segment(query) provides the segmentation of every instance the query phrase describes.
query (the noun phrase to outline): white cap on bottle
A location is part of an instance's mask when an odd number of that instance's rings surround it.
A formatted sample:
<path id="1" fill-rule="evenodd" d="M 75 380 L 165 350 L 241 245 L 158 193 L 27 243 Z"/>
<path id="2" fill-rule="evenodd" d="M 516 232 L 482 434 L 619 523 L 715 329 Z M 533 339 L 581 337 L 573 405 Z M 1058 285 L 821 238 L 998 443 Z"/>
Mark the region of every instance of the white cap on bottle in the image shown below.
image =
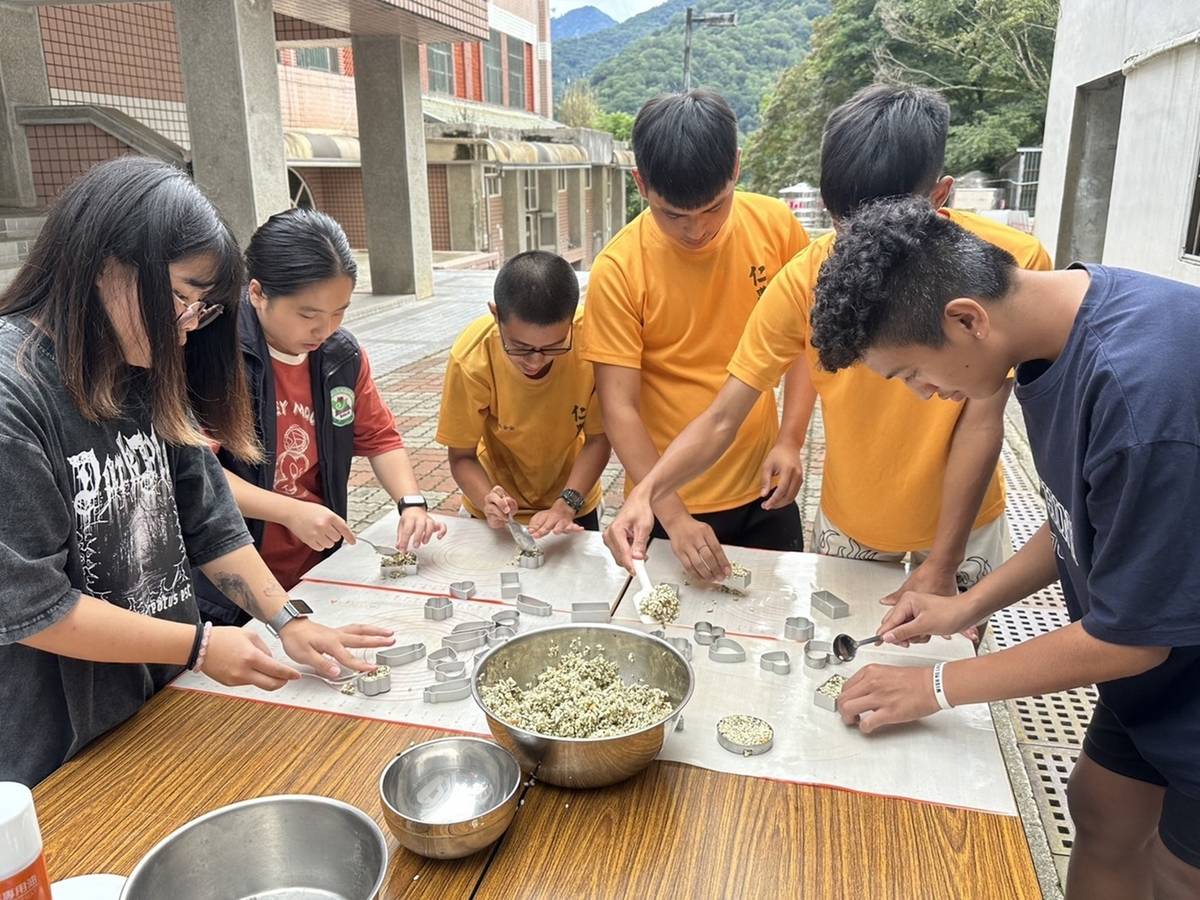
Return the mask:
<path id="1" fill-rule="evenodd" d="M 42 840 L 31 791 L 23 784 L 12 782 L 0 782 L 0 879 L 21 871 L 35 861 L 42 851 Z"/>

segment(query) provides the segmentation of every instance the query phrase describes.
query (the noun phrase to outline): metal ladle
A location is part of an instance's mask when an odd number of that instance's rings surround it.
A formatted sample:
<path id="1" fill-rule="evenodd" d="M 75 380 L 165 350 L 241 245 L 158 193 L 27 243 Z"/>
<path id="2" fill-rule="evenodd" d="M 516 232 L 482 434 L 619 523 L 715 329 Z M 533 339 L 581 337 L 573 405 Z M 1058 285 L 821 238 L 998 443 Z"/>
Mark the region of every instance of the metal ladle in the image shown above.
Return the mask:
<path id="1" fill-rule="evenodd" d="M 835 656 L 842 662 L 848 662 L 854 659 L 860 647 L 877 644 L 883 642 L 883 635 L 877 635 L 860 640 L 855 640 L 847 634 L 838 634 L 832 642 L 832 649 Z"/>

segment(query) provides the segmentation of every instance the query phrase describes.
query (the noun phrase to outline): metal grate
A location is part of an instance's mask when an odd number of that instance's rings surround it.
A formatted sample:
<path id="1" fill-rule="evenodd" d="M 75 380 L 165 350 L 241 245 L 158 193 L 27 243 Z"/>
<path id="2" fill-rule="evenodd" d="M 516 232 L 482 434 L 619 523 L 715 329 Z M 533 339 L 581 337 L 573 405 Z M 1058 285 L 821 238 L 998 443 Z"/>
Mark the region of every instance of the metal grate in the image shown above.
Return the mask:
<path id="1" fill-rule="evenodd" d="M 1080 748 L 1097 699 L 1096 687 L 1089 686 L 1051 694 L 1011 700 L 1008 704 L 1018 739 L 1022 742 L 1072 749 Z"/>
<path id="2" fill-rule="evenodd" d="M 1014 605 L 1001 610 L 994 614 L 990 620 L 989 639 L 994 645 L 994 649 L 1005 649 L 1069 624 L 1069 618 L 1065 609 L 1041 608 L 1022 605 Z"/>
<path id="3" fill-rule="evenodd" d="M 1030 746 L 1021 746 L 1021 751 L 1026 768 L 1029 773 L 1035 801 L 1041 814 L 1051 852 L 1055 854 L 1069 854 L 1073 843 L 1074 828 L 1069 815 L 1067 803 L 1067 785 L 1070 774 L 1079 755 L 1079 751 L 1053 750 Z"/>
<path id="4" fill-rule="evenodd" d="M 1011 492 L 1038 493 L 1038 485 L 1027 476 L 1024 469 L 1017 460 L 1016 455 L 1006 446 L 1001 455 L 1007 491 Z"/>

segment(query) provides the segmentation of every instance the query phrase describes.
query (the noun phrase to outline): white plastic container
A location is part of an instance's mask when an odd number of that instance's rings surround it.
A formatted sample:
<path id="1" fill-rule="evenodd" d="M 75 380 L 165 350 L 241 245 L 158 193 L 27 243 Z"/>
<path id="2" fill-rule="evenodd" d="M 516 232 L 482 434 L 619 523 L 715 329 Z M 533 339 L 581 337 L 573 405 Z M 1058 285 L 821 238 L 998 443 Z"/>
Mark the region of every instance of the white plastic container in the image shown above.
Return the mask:
<path id="1" fill-rule="evenodd" d="M 0 782 L 0 897 L 11 897 L 23 900 L 51 900 L 50 883 L 45 866 L 43 844 L 34 806 L 32 793 L 26 786 L 13 782 Z"/>

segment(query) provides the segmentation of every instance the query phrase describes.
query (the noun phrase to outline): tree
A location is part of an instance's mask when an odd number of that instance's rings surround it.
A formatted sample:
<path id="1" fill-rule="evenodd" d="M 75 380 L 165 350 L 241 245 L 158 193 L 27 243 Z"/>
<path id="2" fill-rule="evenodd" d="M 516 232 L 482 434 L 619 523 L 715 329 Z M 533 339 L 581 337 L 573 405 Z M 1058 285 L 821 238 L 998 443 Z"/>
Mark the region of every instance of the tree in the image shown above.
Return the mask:
<path id="1" fill-rule="evenodd" d="M 745 180 L 752 189 L 772 193 L 796 180 L 818 182 L 821 131 L 829 112 L 862 87 L 875 81 L 917 84 L 940 90 L 951 105 L 952 115 L 945 170 L 953 174 L 975 169 L 994 171 L 1023 144 L 1040 143 L 1059 0 L 834 0 L 830 13 L 814 26 L 811 52 L 803 61 L 784 72 L 762 105 L 762 126 L 748 141 L 743 162 Z"/>
<path id="2" fill-rule="evenodd" d="M 580 80 L 570 84 L 564 92 L 558 106 L 557 119 L 569 127 L 580 128 L 591 128 L 600 115 L 600 109 L 591 86 L 585 81 Z"/>
<path id="3" fill-rule="evenodd" d="M 600 113 L 595 122 L 594 127 L 599 130 L 605 131 L 611 134 L 615 139 L 629 142 L 635 117 L 631 114 L 624 112 Z"/>

